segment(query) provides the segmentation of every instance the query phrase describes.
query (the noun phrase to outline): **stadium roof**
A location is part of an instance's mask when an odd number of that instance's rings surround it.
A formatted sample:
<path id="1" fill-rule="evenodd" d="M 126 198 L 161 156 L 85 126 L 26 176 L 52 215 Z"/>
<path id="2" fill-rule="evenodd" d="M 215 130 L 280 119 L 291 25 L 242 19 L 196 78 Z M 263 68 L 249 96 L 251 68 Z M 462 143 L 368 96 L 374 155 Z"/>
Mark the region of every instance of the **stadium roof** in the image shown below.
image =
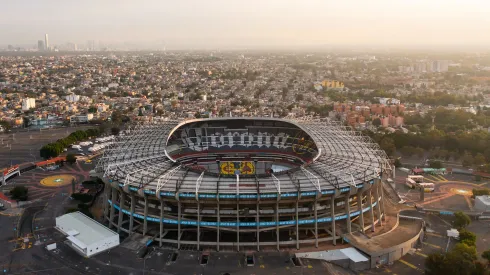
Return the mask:
<path id="1" fill-rule="evenodd" d="M 311 191 L 323 192 L 329 190 L 356 187 L 379 177 L 380 172 L 391 169 L 386 154 L 369 138 L 337 122 L 331 121 L 310 120 L 306 121 L 264 118 L 232 118 L 197 119 L 182 121 L 169 120 L 137 125 L 130 129 L 130 133 L 119 137 L 110 148 L 106 149 L 97 166 L 96 171 L 113 180 L 117 181 L 122 186 L 128 186 L 133 189 L 143 189 L 149 193 L 159 192 L 200 193 L 235 193 L 239 194 L 256 193 L 277 193 Z M 288 123 L 302 130 L 312 138 L 316 146 L 315 155 L 311 161 L 306 162 L 296 169 L 259 178 L 255 177 L 224 177 L 194 170 L 169 157 L 167 143 L 172 133 L 181 126 L 195 122 L 228 121 L 226 120 L 273 121 Z M 243 187 L 238 188 L 238 180 Z"/>

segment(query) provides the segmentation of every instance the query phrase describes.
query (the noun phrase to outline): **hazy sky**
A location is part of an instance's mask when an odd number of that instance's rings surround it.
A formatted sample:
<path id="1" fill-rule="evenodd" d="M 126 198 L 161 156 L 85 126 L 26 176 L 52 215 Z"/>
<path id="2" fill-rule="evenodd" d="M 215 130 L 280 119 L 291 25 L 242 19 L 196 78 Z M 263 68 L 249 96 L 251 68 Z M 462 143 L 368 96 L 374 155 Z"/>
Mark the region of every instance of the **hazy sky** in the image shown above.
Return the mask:
<path id="1" fill-rule="evenodd" d="M 485 0 L 138 0 L 1 0 L 0 11 L 0 45 L 11 44 L 35 44 L 48 33 L 52 44 L 65 43 L 69 41 L 82 44 L 89 40 L 108 42 L 130 42 L 144 44 L 164 43 L 168 46 L 205 47 L 223 46 L 320 45 L 374 45 L 434 45 L 445 44 L 468 45 L 490 45 L 490 0 Z"/>

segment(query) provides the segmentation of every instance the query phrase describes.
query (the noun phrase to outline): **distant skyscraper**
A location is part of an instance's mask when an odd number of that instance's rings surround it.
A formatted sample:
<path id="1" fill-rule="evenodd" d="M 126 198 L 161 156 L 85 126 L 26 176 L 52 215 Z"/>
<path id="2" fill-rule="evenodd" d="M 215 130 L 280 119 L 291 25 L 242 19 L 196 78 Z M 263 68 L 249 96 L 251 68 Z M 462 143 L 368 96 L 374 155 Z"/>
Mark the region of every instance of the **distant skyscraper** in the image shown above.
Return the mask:
<path id="1" fill-rule="evenodd" d="M 44 50 L 44 46 L 45 44 L 42 40 L 38 40 L 38 46 L 37 44 L 38 50 L 38 51 L 42 51 Z"/>
<path id="2" fill-rule="evenodd" d="M 45 34 L 45 50 L 49 50 L 49 45 L 48 34 Z"/>

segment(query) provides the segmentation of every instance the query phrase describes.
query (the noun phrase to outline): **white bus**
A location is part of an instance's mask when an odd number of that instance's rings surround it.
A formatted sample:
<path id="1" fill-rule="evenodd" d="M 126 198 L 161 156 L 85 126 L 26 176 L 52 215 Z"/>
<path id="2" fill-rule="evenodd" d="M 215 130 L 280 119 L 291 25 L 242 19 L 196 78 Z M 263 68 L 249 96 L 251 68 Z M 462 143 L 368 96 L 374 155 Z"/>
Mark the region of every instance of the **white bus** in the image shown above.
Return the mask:
<path id="1" fill-rule="evenodd" d="M 433 183 L 419 183 L 420 188 L 423 188 L 424 192 L 433 192 L 435 190 L 434 185 Z"/>
<path id="2" fill-rule="evenodd" d="M 408 178 L 411 179 L 417 183 L 422 183 L 424 181 L 424 177 L 421 175 L 409 175 Z"/>
<path id="3" fill-rule="evenodd" d="M 406 186 L 410 188 L 414 188 L 418 185 L 417 184 L 414 180 L 410 178 L 406 178 Z"/>

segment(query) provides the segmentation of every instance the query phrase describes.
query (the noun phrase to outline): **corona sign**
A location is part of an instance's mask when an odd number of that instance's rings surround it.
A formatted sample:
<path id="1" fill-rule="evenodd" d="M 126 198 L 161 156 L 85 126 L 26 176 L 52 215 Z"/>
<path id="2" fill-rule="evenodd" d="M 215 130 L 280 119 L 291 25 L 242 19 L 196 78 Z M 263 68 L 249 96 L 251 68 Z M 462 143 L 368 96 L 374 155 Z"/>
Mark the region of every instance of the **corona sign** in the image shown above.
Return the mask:
<path id="1" fill-rule="evenodd" d="M 242 175 L 250 175 L 255 174 L 255 167 L 253 163 L 254 162 L 247 161 L 243 161 L 245 162 L 225 162 L 221 163 L 220 168 L 220 170 L 221 174 L 228 175 L 233 175 L 237 174 Z"/>

